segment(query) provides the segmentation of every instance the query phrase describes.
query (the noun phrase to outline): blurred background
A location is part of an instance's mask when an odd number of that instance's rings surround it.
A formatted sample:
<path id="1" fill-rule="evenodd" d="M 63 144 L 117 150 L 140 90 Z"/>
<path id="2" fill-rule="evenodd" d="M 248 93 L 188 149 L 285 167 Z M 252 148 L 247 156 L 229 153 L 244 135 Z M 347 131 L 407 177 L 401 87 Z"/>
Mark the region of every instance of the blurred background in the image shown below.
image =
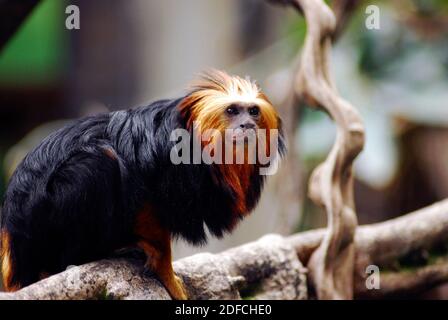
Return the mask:
<path id="1" fill-rule="evenodd" d="M 8 41 L 0 45 L 0 198 L 4 192 L 9 177 L 25 154 L 47 135 L 73 118 L 143 105 L 157 98 L 178 96 L 184 92 L 189 81 L 199 72 L 209 67 L 223 69 L 235 74 L 249 75 L 256 80 L 279 109 L 288 128 L 290 156 L 277 176 L 271 179 L 255 213 L 230 235 L 223 240 L 212 240 L 206 247 L 194 248 L 179 242 L 174 250 L 176 259 L 200 251 L 217 251 L 256 239 L 267 233 L 275 232 L 287 234 L 325 225 L 325 213 L 308 200 L 306 183 L 310 173 L 317 164 L 323 161 L 334 141 L 335 131 L 333 124 L 325 114 L 291 102 L 291 75 L 297 64 L 297 58 L 306 30 L 304 20 L 293 9 L 273 6 L 259 0 L 93 0 L 64 1 L 60 0 L 41 0 Z M 356 161 L 356 204 L 360 223 L 372 223 L 389 219 L 425 206 L 448 196 L 448 0 L 397 0 L 361 2 L 333 50 L 332 65 L 335 79 L 342 96 L 359 109 L 365 122 L 367 137 L 365 149 Z M 79 5 L 81 20 L 80 30 L 65 29 L 66 7 L 70 4 Z M 380 7 L 380 30 L 367 30 L 365 7 L 372 4 Z"/>

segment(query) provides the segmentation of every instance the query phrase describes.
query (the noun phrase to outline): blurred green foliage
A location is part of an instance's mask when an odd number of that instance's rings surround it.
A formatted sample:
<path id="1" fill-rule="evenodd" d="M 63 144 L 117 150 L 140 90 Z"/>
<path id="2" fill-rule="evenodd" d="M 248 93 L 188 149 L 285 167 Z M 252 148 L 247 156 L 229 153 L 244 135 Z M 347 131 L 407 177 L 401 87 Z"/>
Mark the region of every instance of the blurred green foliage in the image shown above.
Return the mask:
<path id="1" fill-rule="evenodd" d="M 359 59 L 358 64 L 360 71 L 373 80 L 378 80 L 393 77 L 397 71 L 397 67 L 407 58 L 419 50 L 426 48 L 432 48 L 438 54 L 444 54 L 444 68 L 448 72 L 448 31 L 444 36 L 432 38 L 430 37 L 425 38 L 413 29 L 398 19 L 399 15 L 396 11 L 397 7 L 390 7 L 385 5 L 384 8 L 389 8 L 385 12 L 392 10 L 395 14 L 391 16 L 382 14 L 381 18 L 383 26 L 381 32 L 373 32 L 367 29 L 363 26 L 365 17 L 363 10 L 359 10 L 352 20 L 351 26 L 347 32 L 355 42 L 359 55 Z M 430 20 L 440 16 L 448 17 L 448 1 L 444 0 L 414 0 L 413 2 L 416 11 L 412 13 L 415 17 L 426 18 Z M 384 20 L 389 20 L 388 23 L 384 24 Z M 380 5 L 385 2 L 378 1 Z"/>
<path id="2" fill-rule="evenodd" d="M 65 27 L 64 6 L 65 1 L 57 0 L 45 0 L 38 5 L 0 54 L 0 84 L 7 85 L 44 85 L 57 79 L 64 64 L 65 50 L 66 46 L 64 34 Z"/>
<path id="3" fill-rule="evenodd" d="M 301 15 L 296 15 L 286 24 L 285 29 L 286 30 L 284 33 L 291 36 L 289 38 L 289 45 L 292 52 L 297 52 L 302 46 L 306 36 L 307 28 L 306 21 Z"/>
<path id="4" fill-rule="evenodd" d="M 432 15 L 437 13 L 441 10 L 443 10 L 448 9 L 448 1 L 444 0 L 413 0 L 413 2 L 418 9 L 422 14 Z"/>

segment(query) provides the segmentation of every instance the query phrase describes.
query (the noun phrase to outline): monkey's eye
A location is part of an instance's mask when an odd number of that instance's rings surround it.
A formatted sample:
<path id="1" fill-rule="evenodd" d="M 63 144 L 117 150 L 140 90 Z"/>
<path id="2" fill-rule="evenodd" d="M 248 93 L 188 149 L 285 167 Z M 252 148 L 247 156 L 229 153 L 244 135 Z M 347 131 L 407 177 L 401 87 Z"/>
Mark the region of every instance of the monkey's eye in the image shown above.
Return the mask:
<path id="1" fill-rule="evenodd" d="M 238 113 L 238 109 L 234 106 L 229 106 L 226 110 L 227 114 L 232 115 L 237 115 Z"/>
<path id="2" fill-rule="evenodd" d="M 260 112 L 259 108 L 256 106 L 254 107 L 249 108 L 249 114 L 252 116 L 258 116 Z"/>

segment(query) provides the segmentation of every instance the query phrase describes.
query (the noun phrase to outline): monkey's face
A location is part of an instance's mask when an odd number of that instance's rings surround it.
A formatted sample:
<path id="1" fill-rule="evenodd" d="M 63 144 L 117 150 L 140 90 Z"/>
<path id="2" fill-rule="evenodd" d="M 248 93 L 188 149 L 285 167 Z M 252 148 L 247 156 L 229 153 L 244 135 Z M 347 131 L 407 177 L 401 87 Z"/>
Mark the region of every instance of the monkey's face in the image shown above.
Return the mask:
<path id="1" fill-rule="evenodd" d="M 234 133 L 233 138 L 234 141 L 238 141 L 240 137 L 241 138 L 247 137 L 247 134 L 251 135 L 256 134 L 256 130 L 260 128 L 261 118 L 260 107 L 256 105 L 249 102 L 241 102 L 235 103 L 227 107 L 224 113 L 224 117 L 226 118 L 227 125 L 227 129 L 232 131 Z"/>
<path id="2" fill-rule="evenodd" d="M 181 113 L 189 120 L 187 124 L 190 128 L 194 127 L 201 136 L 202 145 L 219 144 L 236 144 L 245 143 L 245 148 L 240 150 L 254 149 L 257 145 L 269 153 L 269 138 L 272 130 L 280 130 L 280 120 L 274 108 L 268 99 L 261 91 L 257 85 L 249 80 L 230 76 L 218 70 L 204 75 L 202 79 L 194 85 L 193 90 L 180 105 Z M 260 140 L 260 131 L 263 136 Z"/>
<path id="3" fill-rule="evenodd" d="M 179 107 L 182 113 L 188 120 L 188 126 L 192 126 L 194 121 L 201 132 L 211 129 L 218 130 L 224 133 L 225 130 L 240 130 L 244 131 L 250 129 L 279 129 L 280 124 L 277 113 L 267 97 L 261 91 L 257 85 L 249 80 L 238 77 L 232 77 L 221 71 L 213 71 L 204 75 L 200 80 L 193 84 L 193 90 L 184 100 Z"/>

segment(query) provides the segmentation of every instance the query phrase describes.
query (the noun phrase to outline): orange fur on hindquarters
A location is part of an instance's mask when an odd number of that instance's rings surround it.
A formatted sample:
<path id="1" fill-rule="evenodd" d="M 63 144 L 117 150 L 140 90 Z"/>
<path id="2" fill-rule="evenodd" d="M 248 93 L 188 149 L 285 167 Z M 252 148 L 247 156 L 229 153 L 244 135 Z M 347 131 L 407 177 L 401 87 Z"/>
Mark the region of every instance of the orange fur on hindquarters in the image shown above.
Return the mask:
<path id="1" fill-rule="evenodd" d="M 3 283 L 5 290 L 9 292 L 16 291 L 20 288 L 12 284 L 13 266 L 11 258 L 10 247 L 10 236 L 5 230 L 1 230 L 1 253 L 0 251 L 1 258 L 1 263 Z"/>

